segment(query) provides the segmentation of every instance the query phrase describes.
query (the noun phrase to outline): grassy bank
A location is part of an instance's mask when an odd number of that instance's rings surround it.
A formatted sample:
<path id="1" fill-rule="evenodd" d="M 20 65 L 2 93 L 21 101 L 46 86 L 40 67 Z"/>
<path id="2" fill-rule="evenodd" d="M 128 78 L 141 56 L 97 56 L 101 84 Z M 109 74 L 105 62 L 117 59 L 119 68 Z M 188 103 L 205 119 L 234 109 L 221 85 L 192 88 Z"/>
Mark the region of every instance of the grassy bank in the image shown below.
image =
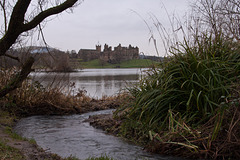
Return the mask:
<path id="1" fill-rule="evenodd" d="M 3 160 L 7 159 L 12 160 L 20 160 L 40 158 L 45 159 L 54 160 L 58 160 L 62 159 L 58 156 L 54 154 L 46 153 L 42 149 L 38 147 L 34 139 L 29 140 L 20 136 L 14 132 L 12 128 L 18 119 L 16 116 L 8 112 L 1 109 L 0 110 L 0 159 Z M 71 160 L 70 158 L 67 159 Z"/>
<path id="2" fill-rule="evenodd" d="M 19 159 L 23 159 L 23 156 L 19 150 L 10 146 L 6 144 L 6 140 L 1 136 L 0 137 L 0 159 L 14 159 L 18 160 Z M 9 116 L 11 115 L 7 112 L 3 111 L 0 108 L 0 130 L 5 130 L 6 125 L 7 127 L 12 126 L 15 118 L 13 117 L 15 116 Z"/>
<path id="3" fill-rule="evenodd" d="M 29 159 L 29 160 L 33 159 L 44 160 L 80 160 L 79 158 L 73 157 L 62 158 L 56 154 L 52 154 L 48 152 L 47 153 L 37 145 L 36 141 L 33 139 L 27 139 L 15 133 L 12 128 L 14 125 L 19 119 L 19 117 L 17 117 L 12 113 L 7 112 L 0 109 L 0 159 L 3 160 L 24 160 Z M 113 160 L 113 158 L 111 158 L 106 155 L 105 156 L 95 157 L 90 157 L 85 160 Z"/>
<path id="4" fill-rule="evenodd" d="M 102 64 L 100 60 L 96 59 L 88 62 L 79 62 L 79 64 L 78 68 L 146 68 L 151 67 L 158 64 L 160 63 L 147 59 L 136 59 L 122 62 L 118 64 L 103 63 Z"/>

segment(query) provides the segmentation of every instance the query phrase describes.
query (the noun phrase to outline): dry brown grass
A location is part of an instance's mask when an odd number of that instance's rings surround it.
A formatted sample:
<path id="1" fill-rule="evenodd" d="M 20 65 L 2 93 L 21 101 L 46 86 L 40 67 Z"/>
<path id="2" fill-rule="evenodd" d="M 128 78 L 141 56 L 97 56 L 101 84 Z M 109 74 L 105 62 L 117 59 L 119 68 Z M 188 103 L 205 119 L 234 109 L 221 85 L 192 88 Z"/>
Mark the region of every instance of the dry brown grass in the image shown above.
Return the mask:
<path id="1" fill-rule="evenodd" d="M 95 100 L 87 96 L 85 91 L 80 90 L 74 95 L 72 95 L 72 92 L 74 85 L 66 87 L 57 85 L 54 87 L 51 85 L 47 87 L 43 87 L 39 82 L 34 82 L 29 78 L 24 81 L 21 87 L 10 93 L 6 96 L 0 100 L 0 106 L 4 109 L 10 110 L 21 115 L 29 115 L 44 114 L 51 115 L 81 113 L 91 110 L 93 106 L 94 102 L 96 103 L 103 100 Z M 16 68 L 13 69 L 2 71 L 0 76 L 0 88 L 7 84 L 8 81 L 16 71 Z M 108 97 L 103 98 L 108 101 L 115 99 Z M 101 106 L 98 108 L 101 109 Z M 65 89 L 68 88 L 68 90 Z"/>
<path id="2" fill-rule="evenodd" d="M 121 104 L 127 100 L 127 93 L 123 93 L 113 96 L 103 96 L 102 99 L 94 99 L 86 95 L 86 92 L 83 90 L 73 91 L 75 87 L 74 83 L 70 84 L 68 83 L 60 82 L 61 80 L 54 79 L 52 83 L 46 87 L 44 87 L 38 82 L 28 78 L 23 82 L 21 86 L 12 92 L 6 95 L 4 98 L 0 99 L 0 106 L 1 108 L 12 112 L 20 116 L 41 115 L 55 115 L 72 114 L 81 113 L 112 108 L 117 108 Z M 0 76 L 0 88 L 6 85 L 13 75 L 17 72 L 17 68 L 12 68 L 12 69 L 1 71 Z"/>

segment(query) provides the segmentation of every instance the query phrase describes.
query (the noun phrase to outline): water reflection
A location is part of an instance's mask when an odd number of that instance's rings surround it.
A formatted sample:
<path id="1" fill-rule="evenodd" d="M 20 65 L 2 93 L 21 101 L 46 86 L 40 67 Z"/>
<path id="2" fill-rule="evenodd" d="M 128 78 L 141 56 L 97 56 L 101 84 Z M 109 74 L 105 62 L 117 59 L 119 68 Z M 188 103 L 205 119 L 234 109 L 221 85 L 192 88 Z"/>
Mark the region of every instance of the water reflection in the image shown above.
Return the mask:
<path id="1" fill-rule="evenodd" d="M 31 74 L 33 77 L 33 79 L 38 81 L 45 86 L 49 85 L 58 86 L 66 86 L 69 84 L 74 84 L 74 88 L 73 89 L 72 94 L 77 94 L 78 89 L 85 90 L 86 90 L 88 95 L 92 97 L 97 97 L 101 98 L 104 94 L 108 96 L 113 95 L 117 93 L 122 89 L 137 82 L 143 70 L 139 69 L 86 69 L 78 72 L 68 73 L 35 73 Z"/>

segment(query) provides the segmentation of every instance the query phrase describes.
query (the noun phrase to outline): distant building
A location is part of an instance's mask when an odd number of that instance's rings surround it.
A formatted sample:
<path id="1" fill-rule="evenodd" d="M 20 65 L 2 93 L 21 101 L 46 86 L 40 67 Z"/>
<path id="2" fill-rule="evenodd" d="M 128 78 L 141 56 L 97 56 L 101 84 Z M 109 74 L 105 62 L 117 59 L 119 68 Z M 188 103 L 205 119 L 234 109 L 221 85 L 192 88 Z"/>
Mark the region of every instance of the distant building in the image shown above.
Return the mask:
<path id="1" fill-rule="evenodd" d="M 78 53 L 78 58 L 79 58 L 86 62 L 86 61 L 90 61 L 96 59 L 98 59 L 100 55 L 100 52 L 102 52 L 96 49 L 95 50 L 93 49 L 80 49 Z"/>
<path id="2" fill-rule="evenodd" d="M 104 62 L 113 63 L 111 64 L 119 63 L 126 60 L 137 59 L 139 58 L 139 48 L 137 47 L 133 47 L 130 45 L 127 47 L 122 47 L 120 43 L 116 48 L 115 46 L 113 51 L 112 48 L 112 47 L 105 44 L 104 47 L 103 52 L 101 49 L 101 45 L 96 45 L 96 49 L 80 49 L 78 53 L 78 58 L 82 59 L 84 61 L 88 61 L 96 59 L 99 59 Z"/>

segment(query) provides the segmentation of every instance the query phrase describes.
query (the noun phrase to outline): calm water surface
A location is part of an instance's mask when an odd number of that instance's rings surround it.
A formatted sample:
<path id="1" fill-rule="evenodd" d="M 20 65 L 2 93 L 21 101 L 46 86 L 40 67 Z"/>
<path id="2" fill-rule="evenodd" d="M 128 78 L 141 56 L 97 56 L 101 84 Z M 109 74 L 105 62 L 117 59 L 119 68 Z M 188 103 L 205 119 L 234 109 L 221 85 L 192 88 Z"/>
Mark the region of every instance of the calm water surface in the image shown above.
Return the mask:
<path id="1" fill-rule="evenodd" d="M 38 81 L 44 86 L 50 85 L 57 86 L 67 86 L 67 84 L 74 84 L 72 90 L 72 94 L 77 94 L 78 90 L 78 89 L 87 91 L 87 95 L 89 95 L 92 97 L 96 97 L 100 98 L 104 95 L 110 96 L 116 94 L 124 88 L 135 83 L 139 80 L 141 74 L 144 70 L 133 68 L 135 69 L 85 69 L 78 72 L 66 73 L 52 73 L 38 72 L 31 74 L 33 78 L 33 79 Z"/>

